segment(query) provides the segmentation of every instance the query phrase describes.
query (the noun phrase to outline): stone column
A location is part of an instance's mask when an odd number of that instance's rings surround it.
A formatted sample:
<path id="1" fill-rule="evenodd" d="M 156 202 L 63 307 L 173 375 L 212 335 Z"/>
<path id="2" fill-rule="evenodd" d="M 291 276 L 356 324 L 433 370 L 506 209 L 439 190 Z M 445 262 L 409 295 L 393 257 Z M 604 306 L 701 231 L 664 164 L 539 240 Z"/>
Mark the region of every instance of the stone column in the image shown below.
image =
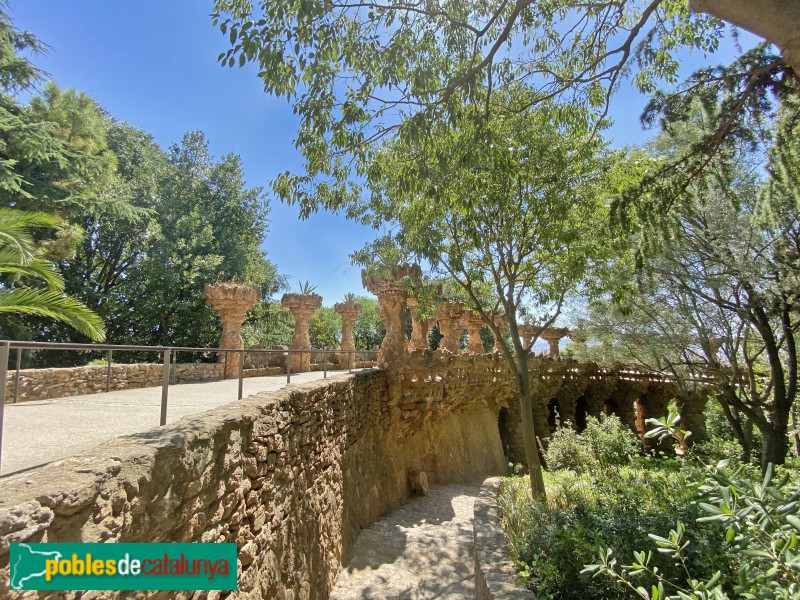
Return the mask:
<path id="1" fill-rule="evenodd" d="M 474 311 L 465 311 L 462 317 L 462 323 L 469 333 L 469 340 L 467 350 L 469 353 L 480 354 L 485 354 L 480 333 L 484 323 L 480 314 Z"/>
<path id="2" fill-rule="evenodd" d="M 362 305 L 353 301 L 334 304 L 334 311 L 341 316 L 342 322 L 342 338 L 340 348 L 344 351 L 353 351 L 355 348 L 352 337 L 353 329 L 355 322 L 363 309 Z M 349 354 L 343 354 L 339 357 L 339 361 L 340 366 L 349 364 Z"/>
<path id="3" fill-rule="evenodd" d="M 418 320 L 418 300 L 412 296 L 409 296 L 406 301 L 408 308 L 409 308 L 412 322 L 412 329 L 411 338 L 408 344 L 408 351 L 421 350 L 425 350 L 429 349 L 429 342 L 428 340 L 430 319 Z"/>
<path id="4" fill-rule="evenodd" d="M 449 302 L 445 302 L 438 307 L 437 314 L 437 319 L 439 324 L 440 332 L 443 336 L 438 347 L 457 355 L 461 353 L 460 344 L 460 338 L 463 330 L 462 319 L 464 311 L 461 303 Z"/>
<path id="5" fill-rule="evenodd" d="M 548 357 L 554 359 L 560 359 L 559 343 L 562 338 L 569 336 L 569 330 L 565 328 L 559 328 L 547 327 L 542 333 L 540 337 L 548 342 L 549 348 Z"/>
<path id="6" fill-rule="evenodd" d="M 494 315 L 494 323 L 501 333 L 507 331 L 507 323 L 504 315 Z M 499 337 L 495 335 L 494 346 L 493 350 L 496 352 L 501 353 L 502 351 L 501 341 Z"/>
<path id="7" fill-rule="evenodd" d="M 291 344 L 291 350 L 311 350 L 309 331 L 309 319 L 322 305 L 322 297 L 317 294 L 307 294 L 289 293 L 282 296 L 281 305 L 289 310 L 295 321 L 295 329 Z M 294 373 L 310 371 L 311 352 L 291 354 L 291 368 Z"/>
<path id="8" fill-rule="evenodd" d="M 535 331 L 534 327 L 526 324 L 522 324 L 518 326 L 518 330 L 522 343 L 523 349 L 528 350 L 531 345 L 531 340 L 533 336 Z"/>
<path id="9" fill-rule="evenodd" d="M 247 311 L 254 306 L 258 299 L 258 290 L 250 287 L 233 283 L 219 283 L 205 286 L 204 293 L 205 300 L 216 312 L 222 324 L 223 329 L 218 348 L 225 349 L 244 349 L 244 342 L 241 336 L 241 328 Z M 219 353 L 218 362 L 224 362 L 226 366 L 224 376 L 226 378 L 234 378 L 238 377 L 240 357 L 239 353 Z"/>
<path id="10" fill-rule="evenodd" d="M 397 360 L 406 352 L 408 341 L 405 334 L 405 322 L 406 294 L 403 287 L 403 279 L 409 277 L 417 279 L 421 278 L 421 268 L 417 265 L 403 265 L 395 268 L 387 277 L 376 275 L 369 276 L 362 270 L 362 283 L 366 289 L 378 297 L 378 313 L 385 326 L 386 332 L 378 354 L 378 366 L 385 366 Z"/>

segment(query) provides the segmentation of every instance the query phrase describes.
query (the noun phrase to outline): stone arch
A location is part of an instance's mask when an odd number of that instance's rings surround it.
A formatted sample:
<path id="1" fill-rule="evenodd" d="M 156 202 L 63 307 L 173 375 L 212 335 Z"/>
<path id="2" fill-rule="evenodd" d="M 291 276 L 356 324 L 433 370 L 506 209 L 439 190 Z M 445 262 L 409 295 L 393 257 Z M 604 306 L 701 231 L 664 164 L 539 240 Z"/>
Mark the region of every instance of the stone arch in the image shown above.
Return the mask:
<path id="1" fill-rule="evenodd" d="M 589 414 L 589 404 L 585 397 L 581 396 L 576 402 L 575 419 L 575 430 L 580 433 L 586 429 L 587 421 Z"/>
<path id="2" fill-rule="evenodd" d="M 556 399 L 551 399 L 547 406 L 548 412 L 547 422 L 548 424 L 549 433 L 552 434 L 557 430 L 558 426 L 557 420 L 563 422 L 560 407 Z"/>
<path id="3" fill-rule="evenodd" d="M 498 427 L 503 453 L 507 461 L 512 454 L 511 450 L 512 434 L 510 427 L 510 418 L 508 409 L 504 407 L 499 410 L 498 417 Z"/>
<path id="4" fill-rule="evenodd" d="M 607 416 L 613 415 L 618 415 L 618 404 L 614 398 L 607 398 L 604 402 L 602 412 L 604 414 Z"/>

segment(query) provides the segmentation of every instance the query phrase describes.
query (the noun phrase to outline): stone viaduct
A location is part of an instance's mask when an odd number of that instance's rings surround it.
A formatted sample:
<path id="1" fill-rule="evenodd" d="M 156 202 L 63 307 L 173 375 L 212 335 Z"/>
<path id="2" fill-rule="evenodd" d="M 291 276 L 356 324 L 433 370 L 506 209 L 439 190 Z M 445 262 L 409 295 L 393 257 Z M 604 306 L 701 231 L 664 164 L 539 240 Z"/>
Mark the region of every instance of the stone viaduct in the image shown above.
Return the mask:
<path id="1" fill-rule="evenodd" d="M 238 546 L 238 589 L 229 598 L 327 599 L 347 549 L 361 528 L 408 500 L 421 471 L 432 484 L 474 481 L 507 471 L 507 460 L 521 460 L 518 406 L 510 373 L 497 355 L 453 355 L 416 350 L 391 367 L 292 387 L 244 399 L 171 425 L 110 441 L 81 456 L 0 481 L 0 584 L 8 585 L 9 543 L 30 541 L 145 542 L 235 542 Z M 586 415 L 613 411 L 634 428 L 646 417 L 662 413 L 677 391 L 672 383 L 637 373 L 609 371 L 565 361 L 536 358 L 529 364 L 537 386 L 535 410 L 546 419 L 556 410 L 579 427 Z M 685 425 L 701 434 L 704 397 L 681 403 Z M 220 598 L 229 593 L 211 592 L 149 592 L 147 598 Z M 87 598 L 123 597 L 123 592 L 92 592 Z M 0 597 L 24 597 L 19 593 L 0 588 Z M 57 597 L 80 598 L 80 592 L 59 592 Z"/>

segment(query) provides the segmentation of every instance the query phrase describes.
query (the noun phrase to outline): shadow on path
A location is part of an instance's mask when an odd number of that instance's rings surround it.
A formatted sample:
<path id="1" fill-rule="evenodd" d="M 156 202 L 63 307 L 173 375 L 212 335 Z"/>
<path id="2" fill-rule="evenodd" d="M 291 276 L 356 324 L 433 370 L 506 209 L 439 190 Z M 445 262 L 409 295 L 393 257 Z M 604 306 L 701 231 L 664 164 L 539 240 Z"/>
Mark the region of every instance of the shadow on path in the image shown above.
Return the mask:
<path id="1" fill-rule="evenodd" d="M 330 600 L 391 600 L 463 599 L 474 597 L 473 533 L 472 529 L 473 505 L 481 484 L 469 485 L 433 486 L 428 496 L 414 499 L 363 530 L 356 539 L 330 596 Z"/>

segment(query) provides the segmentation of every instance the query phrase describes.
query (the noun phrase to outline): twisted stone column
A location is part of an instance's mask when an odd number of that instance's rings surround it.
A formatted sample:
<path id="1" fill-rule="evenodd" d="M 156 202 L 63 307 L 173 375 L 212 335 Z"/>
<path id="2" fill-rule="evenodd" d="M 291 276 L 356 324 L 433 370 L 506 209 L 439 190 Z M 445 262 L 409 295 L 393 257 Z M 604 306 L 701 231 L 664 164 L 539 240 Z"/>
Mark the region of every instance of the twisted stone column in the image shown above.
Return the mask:
<path id="1" fill-rule="evenodd" d="M 244 342 L 241 336 L 241 329 L 247 311 L 254 306 L 258 299 L 258 291 L 251 287 L 230 283 L 219 283 L 205 286 L 204 293 L 205 300 L 216 312 L 222 324 L 223 329 L 219 344 L 219 349 L 244 349 Z M 218 361 L 226 364 L 224 378 L 234 378 L 238 377 L 240 358 L 239 353 L 219 353 Z"/>
<path id="2" fill-rule="evenodd" d="M 547 327 L 542 333 L 540 337 L 548 342 L 549 348 L 548 357 L 554 359 L 560 358 L 559 343 L 562 338 L 568 337 L 570 333 L 568 329 L 564 328 Z"/>
<path id="3" fill-rule="evenodd" d="M 532 326 L 524 324 L 518 326 L 518 330 L 522 343 L 523 349 L 528 350 L 531 345 L 531 340 L 533 336 L 536 329 Z"/>
<path id="4" fill-rule="evenodd" d="M 503 315 L 494 315 L 494 322 L 495 326 L 499 329 L 501 333 L 507 330 L 507 323 Z M 493 351 L 500 353 L 502 352 L 501 338 L 493 333 L 495 338 Z"/>
<path id="5" fill-rule="evenodd" d="M 341 316 L 342 322 L 342 336 L 340 348 L 344 351 L 353 351 L 355 348 L 352 337 L 354 325 L 356 321 L 363 309 L 362 305 L 353 301 L 334 304 L 334 311 Z M 349 364 L 349 354 L 342 353 L 339 357 L 339 366 Z"/>
<path id="6" fill-rule="evenodd" d="M 439 306 L 437 312 L 437 319 L 439 324 L 440 332 L 443 336 L 439 344 L 439 348 L 457 354 L 461 354 L 460 341 L 461 334 L 463 330 L 462 319 L 464 311 L 461 303 L 447 302 Z"/>
<path id="7" fill-rule="evenodd" d="M 468 331 L 469 335 L 469 339 L 467 348 L 467 352 L 477 354 L 484 354 L 484 350 L 480 333 L 484 323 L 482 317 L 477 312 L 471 311 L 465 311 L 462 317 L 462 324 Z"/>
<path id="8" fill-rule="evenodd" d="M 411 338 L 408 344 L 408 351 L 421 350 L 425 350 L 429 349 L 429 342 L 428 340 L 430 319 L 419 320 L 417 317 L 419 304 L 416 298 L 409 296 L 406 301 L 408 308 L 409 308 L 412 322 L 412 329 Z"/>
<path id="9" fill-rule="evenodd" d="M 362 283 L 366 289 L 378 297 L 378 313 L 385 326 L 386 332 L 378 354 L 378 364 L 385 366 L 399 359 L 406 351 L 408 341 L 405 334 L 405 321 L 406 295 L 402 283 L 404 278 L 409 277 L 417 279 L 421 278 L 421 268 L 417 265 L 404 265 L 394 268 L 389 276 L 383 277 L 376 275 L 369 276 L 362 270 Z"/>
<path id="10" fill-rule="evenodd" d="M 309 319 L 322 305 L 322 297 L 317 294 L 303 294 L 289 293 L 282 296 L 281 305 L 289 310 L 295 321 L 295 329 L 291 344 L 291 350 L 311 350 L 309 331 Z M 293 372 L 306 372 L 310 370 L 311 352 L 291 354 L 291 368 Z"/>

